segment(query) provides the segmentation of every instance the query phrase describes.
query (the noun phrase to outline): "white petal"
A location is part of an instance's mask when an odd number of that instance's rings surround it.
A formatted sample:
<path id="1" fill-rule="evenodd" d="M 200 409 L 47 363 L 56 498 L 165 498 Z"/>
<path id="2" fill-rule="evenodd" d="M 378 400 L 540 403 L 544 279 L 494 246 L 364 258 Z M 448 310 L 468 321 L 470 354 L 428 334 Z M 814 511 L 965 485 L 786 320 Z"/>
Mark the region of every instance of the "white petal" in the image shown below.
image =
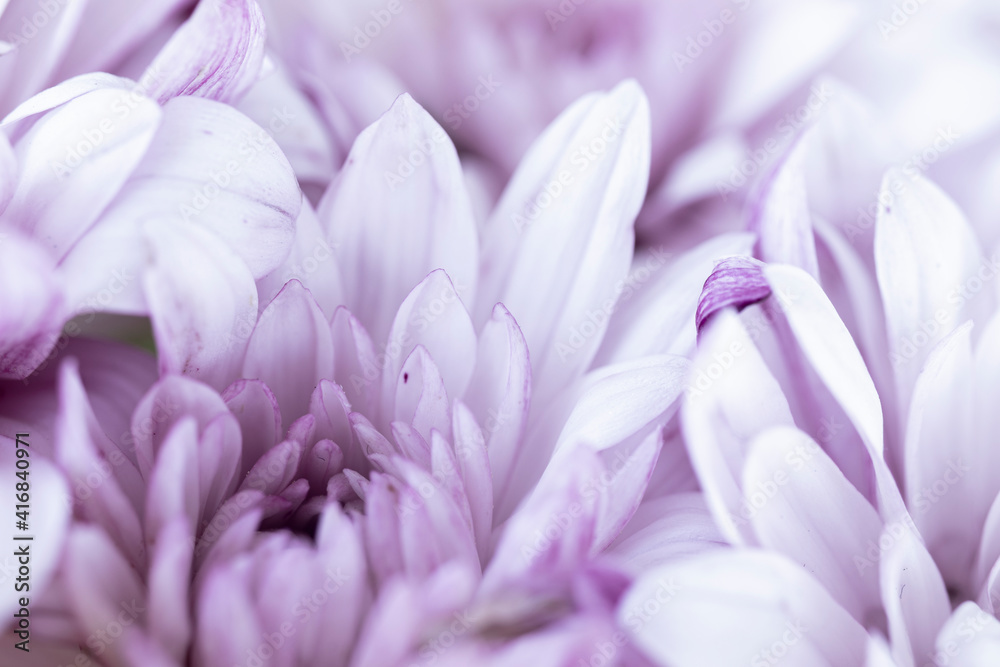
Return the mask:
<path id="1" fill-rule="evenodd" d="M 640 577 L 618 605 L 618 620 L 642 651 L 660 663 L 680 667 L 712 665 L 744 665 L 767 664 L 777 656 L 790 665 L 833 666 L 862 664 L 867 640 L 867 632 L 830 597 L 829 593 L 797 564 L 771 552 L 724 549 L 649 570 Z"/>
<path id="2" fill-rule="evenodd" d="M 742 472 L 747 448 L 751 439 L 765 428 L 793 424 L 787 401 L 740 320 L 730 309 L 724 309 L 713 316 L 708 323 L 693 362 L 681 420 L 692 465 L 705 492 L 707 502 L 724 536 L 736 544 L 756 542 L 747 526 L 740 527 L 735 520 L 742 503 Z"/>
<path id="3" fill-rule="evenodd" d="M 320 380 L 332 378 L 334 365 L 332 336 L 328 322 L 309 292 L 297 281 L 293 280 L 287 284 L 261 314 L 250 340 L 243 369 L 243 377 L 263 380 L 274 394 L 281 410 L 282 423 L 290 425 L 308 411 L 311 395 Z"/>
<path id="4" fill-rule="evenodd" d="M 875 237 L 875 255 L 878 280 L 886 315 L 890 352 L 896 375 L 901 411 L 907 408 L 916 377 L 934 344 L 979 310 L 982 298 L 972 300 L 967 283 L 982 262 L 979 244 L 960 210 L 939 188 L 921 177 L 913 179 L 896 170 L 890 170 L 883 179 Z"/>
<path id="5" fill-rule="evenodd" d="M 905 447 L 905 486 L 914 521 L 948 584 L 961 588 L 970 572 L 988 510 L 1000 487 L 990 466 L 993 442 L 983 442 L 976 432 L 970 322 L 947 336 L 931 352 L 914 388 L 907 424 Z"/>
<path id="6" fill-rule="evenodd" d="M 183 373 L 221 390 L 238 377 L 257 314 L 257 293 L 251 273 L 241 259 L 219 238 L 194 224 L 177 221 L 172 225 L 152 224 L 147 227 L 146 234 L 152 259 L 142 282 L 156 339 L 161 373 Z"/>
<path id="7" fill-rule="evenodd" d="M 717 236 L 689 251 L 665 268 L 655 268 L 670 260 L 670 254 L 655 248 L 650 255 L 637 254 L 630 275 L 635 280 L 622 285 L 622 292 L 607 332 L 593 363 L 595 367 L 651 355 L 668 353 L 686 356 L 694 347 L 696 340 L 695 314 L 704 284 L 720 259 L 734 255 L 750 255 L 755 237 L 747 233 L 729 233 Z M 642 283 L 643 271 L 653 272 L 653 277 Z"/>
<path id="8" fill-rule="evenodd" d="M 800 563 L 861 623 L 880 610 L 877 568 L 858 568 L 853 558 L 881 536 L 882 523 L 876 511 L 854 487 L 822 449 L 805 433 L 789 427 L 778 427 L 762 432 L 751 444 L 743 477 L 745 499 L 741 517 L 750 521 L 762 545 L 780 552 Z"/>
<path id="9" fill-rule="evenodd" d="M 146 154 L 161 123 L 162 111 L 152 100 L 119 88 L 102 88 L 75 98 L 39 119 L 16 146 L 20 175 L 17 189 L 3 217 L 36 236 L 56 258 L 62 258 L 89 228 L 115 197 Z"/>
<path id="10" fill-rule="evenodd" d="M 453 399 L 462 396 L 469 383 L 475 365 L 477 340 L 470 317 L 460 298 L 460 293 L 444 271 L 436 269 L 420 282 L 404 300 L 396 313 L 386 347 L 387 362 L 383 366 L 383 407 L 387 414 L 391 414 L 392 397 L 398 394 L 404 364 L 417 346 L 422 346 L 429 354 L 440 372 L 448 397 Z"/>
<path id="11" fill-rule="evenodd" d="M 325 235 L 334 246 L 344 280 L 346 305 L 364 324 L 375 341 L 386 341 L 392 321 L 392 305 L 400 303 L 431 270 L 442 268 L 450 275 L 461 298 L 468 299 L 475 293 L 478 263 L 477 236 L 472 210 L 455 149 L 442 128 L 408 95 L 401 95 L 385 115 L 359 135 L 341 173 L 322 198 L 318 211 Z"/>
<path id="12" fill-rule="evenodd" d="M 650 119 L 647 99 L 635 81 L 627 81 L 606 95 L 586 95 L 555 120 L 529 150 L 507 188 L 487 226 L 484 247 L 483 281 L 477 300 L 477 321 L 486 321 L 495 302 L 503 302 L 522 326 L 531 355 L 536 399 L 543 399 L 580 375 L 588 367 L 599 346 L 618 295 L 617 283 L 626 277 L 633 251 L 635 217 L 646 194 L 650 155 Z"/>
<path id="13" fill-rule="evenodd" d="M 950 611 L 950 604 L 944 583 L 931 557 L 910 524 L 896 523 L 887 526 L 874 550 L 878 553 L 883 604 L 888 621 L 889 634 L 895 659 L 899 665 L 923 664 L 924 656 L 932 655 L 935 638 L 947 619 Z"/>
<path id="14" fill-rule="evenodd" d="M 881 514 L 888 521 L 901 520 L 906 514 L 906 508 L 884 458 L 883 425 L 880 399 L 859 351 L 836 311 L 816 281 L 800 269 L 789 266 L 774 265 L 765 267 L 764 273 L 774 292 L 803 353 L 830 392 L 842 407 L 862 438 L 874 466 Z"/>

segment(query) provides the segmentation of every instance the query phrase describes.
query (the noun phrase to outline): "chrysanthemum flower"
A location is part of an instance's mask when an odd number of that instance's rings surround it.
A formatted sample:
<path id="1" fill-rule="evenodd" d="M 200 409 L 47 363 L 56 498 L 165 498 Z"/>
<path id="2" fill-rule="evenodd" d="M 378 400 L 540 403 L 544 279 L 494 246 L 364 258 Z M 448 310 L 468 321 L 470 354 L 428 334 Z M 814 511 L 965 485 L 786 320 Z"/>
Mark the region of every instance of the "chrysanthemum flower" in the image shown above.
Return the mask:
<path id="1" fill-rule="evenodd" d="M 0 323 L 0 376 L 25 379 L 59 346 L 88 329 L 99 313 L 143 315 L 149 314 L 148 264 L 156 264 L 163 234 L 190 250 L 174 257 L 177 272 L 217 254 L 236 255 L 248 273 L 258 279 L 273 271 L 289 252 L 302 199 L 291 168 L 269 133 L 231 107 L 257 80 L 263 60 L 263 24 L 254 2 L 203 1 L 189 20 L 176 32 L 137 81 L 100 73 L 78 75 L 18 105 L 3 121 L 14 142 L 0 133 L 0 246 L 4 275 L 4 306 Z M 256 302 L 243 304 L 251 316 L 256 310 Z"/>
<path id="2" fill-rule="evenodd" d="M 1000 332 L 993 279 L 997 271 L 957 207 L 941 190 L 917 174 L 890 169 L 879 188 L 874 234 L 851 217 L 822 220 L 811 207 L 804 158 L 817 146 L 802 142 L 766 184 L 752 221 L 760 236 L 756 254 L 768 263 L 744 258 L 722 261 L 705 286 L 698 314 L 701 336 L 682 413 L 688 451 L 717 525 L 735 549 L 650 570 L 624 600 L 621 610 L 644 605 L 664 577 L 674 581 L 679 593 L 631 630 L 644 651 L 667 664 L 749 664 L 988 665 L 1000 658 L 1000 623 L 996 619 L 998 593 L 997 500 L 1000 489 L 994 442 Z M 715 619 L 713 624 L 688 624 L 692 613 Z M 858 169 L 854 179 L 865 180 L 868 169 Z"/>
<path id="3" fill-rule="evenodd" d="M 612 648 L 615 662 L 642 664 L 614 618 L 615 604 L 643 564 L 710 547 L 720 541 L 697 498 L 686 496 L 662 513 L 664 492 L 692 488 L 684 468 L 656 468 L 667 437 L 670 463 L 683 455 L 673 418 L 689 362 L 679 355 L 693 345 L 695 296 L 715 259 L 748 250 L 746 234 L 717 240 L 665 269 L 674 287 L 666 337 L 645 330 L 659 297 L 636 286 L 621 313 L 615 313 L 630 276 L 634 222 L 648 177 L 649 121 L 646 97 L 629 81 L 607 94 L 587 96 L 568 109 L 533 146 L 487 225 L 477 228 L 454 147 L 430 116 L 406 95 L 361 136 L 315 214 L 307 203 L 298 222 L 292 253 L 276 271 L 256 283 L 236 254 L 219 252 L 187 273 L 174 270 L 184 237 L 163 231 L 157 237 L 157 262 L 145 278 L 162 377 L 154 382 L 150 359 L 135 361 L 107 404 L 107 386 L 125 369 L 104 359 L 115 346 L 68 347 L 59 366 L 38 374 L 29 405 L 59 413 L 54 434 L 39 432 L 37 451 L 54 462 L 53 494 L 66 487 L 73 519 L 56 506 L 42 540 L 63 553 L 40 577 L 36 635 L 45 664 L 84 659 L 107 665 L 464 664 L 573 664 Z M 270 303 L 246 323 L 239 305 L 258 290 Z M 676 529 L 679 518 L 697 516 L 702 533 Z M 651 486 L 648 506 L 623 534 Z M 340 282 L 325 285 L 323 267 L 333 269 Z"/>
<path id="4" fill-rule="evenodd" d="M 463 151 L 476 158 L 474 178 L 502 183 L 543 127 L 579 95 L 633 76 L 651 96 L 653 148 L 649 199 L 640 216 L 638 231 L 645 239 L 678 247 L 687 235 L 701 239 L 723 226 L 734 230 L 750 186 L 775 165 L 797 133 L 814 121 L 841 92 L 831 81 L 843 82 L 874 100 L 911 152 L 921 149 L 926 135 L 949 123 L 963 127 L 963 137 L 994 129 L 1000 65 L 992 49 L 990 3 L 943 4 L 845 1 L 723 0 L 697 3 L 630 0 L 625 2 L 509 0 L 470 3 L 457 0 L 391 3 L 357 0 L 332 4 L 318 0 L 261 2 L 269 23 L 271 47 L 339 128 L 351 127 L 351 111 L 363 106 L 356 98 L 384 96 L 394 85 L 409 92 L 437 118 Z"/>

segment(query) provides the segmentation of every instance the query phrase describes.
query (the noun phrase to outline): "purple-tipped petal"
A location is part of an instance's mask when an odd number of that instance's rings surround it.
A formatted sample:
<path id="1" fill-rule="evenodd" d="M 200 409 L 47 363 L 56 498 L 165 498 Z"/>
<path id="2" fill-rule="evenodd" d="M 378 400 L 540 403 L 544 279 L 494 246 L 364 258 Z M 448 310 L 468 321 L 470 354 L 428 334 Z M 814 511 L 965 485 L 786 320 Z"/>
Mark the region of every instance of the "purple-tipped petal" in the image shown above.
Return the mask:
<path id="1" fill-rule="evenodd" d="M 697 328 L 700 332 L 708 318 L 722 309 L 731 306 L 740 309 L 768 298 L 771 294 L 771 289 L 763 275 L 763 263 L 750 257 L 742 256 L 732 256 L 718 262 L 715 268 L 704 284 L 697 308 L 695 320 Z"/>
<path id="2" fill-rule="evenodd" d="M 747 525 L 741 525 L 736 521 L 743 499 L 742 474 L 747 448 L 751 439 L 768 427 L 795 424 L 786 399 L 737 314 L 723 309 L 708 323 L 692 364 L 689 384 L 681 415 L 681 423 L 692 466 L 705 493 L 706 501 L 726 539 L 735 544 L 756 544 L 756 539 Z"/>
<path id="3" fill-rule="evenodd" d="M 674 260 L 671 254 L 659 249 L 635 257 L 629 277 L 622 285 L 622 294 L 593 365 L 597 366 L 628 361 L 641 357 L 662 354 L 688 355 L 695 345 L 697 329 L 695 316 L 703 288 L 720 259 L 736 255 L 750 255 L 755 237 L 747 233 L 727 233 L 708 240 Z"/>
<path id="4" fill-rule="evenodd" d="M 197 96 L 228 103 L 239 100 L 258 78 L 264 58 L 265 27 L 260 9 L 254 0 L 200 0 L 193 14 L 174 34 L 142 76 L 147 94 L 161 103 L 178 96 Z"/>

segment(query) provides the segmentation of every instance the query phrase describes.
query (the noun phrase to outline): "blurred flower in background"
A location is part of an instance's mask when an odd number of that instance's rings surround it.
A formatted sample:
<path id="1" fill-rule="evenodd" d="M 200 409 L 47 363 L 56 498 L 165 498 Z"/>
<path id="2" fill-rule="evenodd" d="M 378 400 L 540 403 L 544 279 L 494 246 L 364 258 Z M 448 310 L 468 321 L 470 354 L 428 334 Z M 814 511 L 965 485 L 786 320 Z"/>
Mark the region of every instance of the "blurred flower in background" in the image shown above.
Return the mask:
<path id="1" fill-rule="evenodd" d="M 591 665 L 995 665 L 1000 654 L 998 490 L 995 454 L 1000 232 L 993 181 L 1000 176 L 1000 6 L 990 1 L 711 0 L 707 2 L 579 0 L 162 1 L 0 0 L 0 503 L 15 498 L 15 433 L 31 434 L 32 592 L 29 606 L 12 593 L 16 561 L 0 559 L 3 664 L 30 665 Z M 31 608 L 30 655 L 12 618 L 24 606 Z"/>

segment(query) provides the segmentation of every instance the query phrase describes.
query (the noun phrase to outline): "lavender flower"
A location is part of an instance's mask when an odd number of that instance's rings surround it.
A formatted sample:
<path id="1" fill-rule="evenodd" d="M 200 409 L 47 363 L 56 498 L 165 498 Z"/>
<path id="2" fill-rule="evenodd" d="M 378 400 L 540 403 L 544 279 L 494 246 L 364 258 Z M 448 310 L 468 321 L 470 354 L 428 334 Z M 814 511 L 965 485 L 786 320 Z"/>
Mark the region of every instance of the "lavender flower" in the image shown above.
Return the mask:
<path id="1" fill-rule="evenodd" d="M 685 325 L 653 347 L 623 322 L 612 338 L 606 332 L 633 256 L 632 225 L 644 194 L 648 165 L 648 108 L 640 88 L 629 81 L 607 94 L 587 96 L 568 109 L 529 151 L 483 235 L 476 226 L 454 148 L 428 114 L 405 95 L 361 137 L 315 213 L 305 203 L 291 254 L 275 273 L 256 283 L 237 258 L 207 257 L 205 271 L 177 272 L 171 259 L 186 251 L 181 236 L 161 230 L 156 249 L 162 259 L 145 278 L 158 352 L 159 380 L 150 359 L 106 360 L 117 346 L 70 344 L 57 365 L 38 374 L 30 397 L 36 410 L 58 412 L 55 432 L 36 449 L 55 463 L 53 493 L 67 492 L 72 520 L 56 505 L 45 540 L 63 548 L 61 559 L 41 576 L 43 618 L 34 635 L 48 661 L 91 660 L 110 665 L 417 664 L 515 664 L 530 655 L 549 665 L 576 662 L 611 644 L 619 661 L 642 661 L 614 619 L 615 606 L 643 561 L 663 559 L 663 526 L 649 524 L 664 506 L 701 518 L 703 535 L 665 546 L 672 553 L 709 549 L 720 541 L 696 498 L 660 500 L 673 489 L 692 490 L 689 473 L 656 467 L 662 449 L 669 463 L 684 455 L 674 420 L 689 362 L 666 351 L 691 349 L 697 292 L 715 260 L 748 245 L 745 235 L 711 244 L 678 262 Z M 255 289 L 276 291 L 245 337 L 235 303 Z M 322 285 L 323 272 L 305 270 L 315 240 L 329 244 L 338 285 Z M 604 137 L 605 149 L 580 169 L 574 160 L 594 137 Z M 212 288 L 203 308 L 191 308 L 190 294 Z M 105 404 L 105 382 L 115 386 L 116 402 Z M 640 523 L 622 532 L 638 509 Z M 400 157 L 416 164 L 397 172 Z M 302 272 L 281 284 L 285 271 Z"/>
<path id="2" fill-rule="evenodd" d="M 889 169 L 881 183 L 874 234 L 843 215 L 824 222 L 810 205 L 808 157 L 823 154 L 824 144 L 804 140 L 766 184 L 751 219 L 760 234 L 756 254 L 767 262 L 738 258 L 723 261 L 706 283 L 698 311 L 701 335 L 681 416 L 688 450 L 716 524 L 734 549 L 661 566 L 645 573 L 623 602 L 619 611 L 642 606 L 665 577 L 675 582 L 680 592 L 656 615 L 630 628 L 643 651 L 667 664 L 772 664 L 778 660 L 799 664 L 986 665 L 996 660 L 1000 625 L 996 618 L 996 501 L 1000 487 L 993 461 L 998 317 L 995 290 L 983 288 L 996 271 L 958 207 L 938 188 L 921 176 Z M 696 613 L 715 619 L 693 635 L 686 620 Z M 858 252 L 845 237 L 867 238 Z M 871 171 L 862 167 L 853 178 L 862 182 Z"/>
<path id="3" fill-rule="evenodd" d="M 257 79 L 263 59 L 263 27 L 255 3 L 221 1 L 201 3 L 189 20 L 175 33 L 137 81 L 100 73 L 78 75 L 36 95 L 13 110 L 3 121 L 14 141 L 0 136 L 0 251 L 4 258 L 6 304 L 0 325 L 0 376 L 26 379 L 69 336 L 81 335 L 100 313 L 144 315 L 149 314 L 148 272 L 162 261 L 160 236 L 199 249 L 173 259 L 188 263 L 213 257 L 208 266 L 223 262 L 237 263 L 252 277 L 262 277 L 279 265 L 289 251 L 302 199 L 288 162 L 268 134 L 225 103 L 238 101 Z M 226 33 L 232 39 L 219 45 L 205 38 Z M 256 302 L 240 304 L 251 315 L 256 309 Z M 27 278 L 34 270 L 42 275 L 39 281 Z"/>

